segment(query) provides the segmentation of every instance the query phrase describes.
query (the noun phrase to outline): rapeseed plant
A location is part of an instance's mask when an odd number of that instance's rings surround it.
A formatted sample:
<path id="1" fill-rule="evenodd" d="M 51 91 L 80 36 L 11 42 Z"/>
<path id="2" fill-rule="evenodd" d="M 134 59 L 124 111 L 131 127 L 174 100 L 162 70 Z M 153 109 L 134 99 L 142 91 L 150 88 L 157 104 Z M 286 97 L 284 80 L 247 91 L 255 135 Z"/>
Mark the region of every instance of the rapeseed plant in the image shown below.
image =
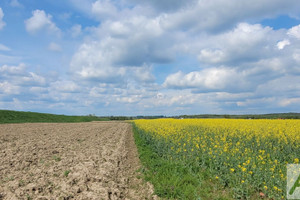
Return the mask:
<path id="1" fill-rule="evenodd" d="M 194 166 L 207 169 L 216 180 L 235 191 L 236 197 L 249 198 L 253 193 L 262 191 L 267 197 L 277 199 L 285 198 L 286 194 L 286 164 L 299 164 L 300 146 L 300 120 L 255 120 L 233 119 L 157 119 L 155 120 L 135 120 L 134 122 L 140 133 L 149 139 L 149 142 L 155 143 L 158 151 L 167 158 L 174 160 L 182 160 Z"/>

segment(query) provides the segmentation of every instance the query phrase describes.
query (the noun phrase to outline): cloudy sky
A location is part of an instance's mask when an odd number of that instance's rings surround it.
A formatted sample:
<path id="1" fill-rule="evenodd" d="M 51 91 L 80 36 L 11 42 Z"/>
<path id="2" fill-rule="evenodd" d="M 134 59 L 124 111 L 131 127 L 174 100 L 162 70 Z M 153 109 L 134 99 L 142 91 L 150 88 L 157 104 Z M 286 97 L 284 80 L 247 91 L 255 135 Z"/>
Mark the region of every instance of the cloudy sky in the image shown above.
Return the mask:
<path id="1" fill-rule="evenodd" d="M 282 112 L 300 112 L 300 0 L 251 0 L 247 1 L 233 0 L 105 0 L 0 0 L 0 109 L 5 109 L 79 115 L 89 114 L 104 115 L 169 115 L 209 113 L 216 114 L 252 114 Z"/>

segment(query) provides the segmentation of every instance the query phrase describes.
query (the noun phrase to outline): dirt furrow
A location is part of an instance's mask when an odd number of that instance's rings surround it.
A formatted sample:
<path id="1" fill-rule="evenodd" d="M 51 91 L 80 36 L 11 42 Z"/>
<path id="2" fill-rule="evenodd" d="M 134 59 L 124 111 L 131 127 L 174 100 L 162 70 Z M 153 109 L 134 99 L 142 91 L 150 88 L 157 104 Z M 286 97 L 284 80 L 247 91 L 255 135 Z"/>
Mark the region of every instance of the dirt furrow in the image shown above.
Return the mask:
<path id="1" fill-rule="evenodd" d="M 152 199 L 157 197 L 152 196 L 153 190 L 150 184 L 145 183 L 137 177 L 140 165 L 136 148 L 135 146 L 130 124 L 119 122 L 90 122 L 92 123 L 49 124 L 45 123 L 31 124 L 12 124 L 0 125 L 0 199 L 102 199 Z"/>

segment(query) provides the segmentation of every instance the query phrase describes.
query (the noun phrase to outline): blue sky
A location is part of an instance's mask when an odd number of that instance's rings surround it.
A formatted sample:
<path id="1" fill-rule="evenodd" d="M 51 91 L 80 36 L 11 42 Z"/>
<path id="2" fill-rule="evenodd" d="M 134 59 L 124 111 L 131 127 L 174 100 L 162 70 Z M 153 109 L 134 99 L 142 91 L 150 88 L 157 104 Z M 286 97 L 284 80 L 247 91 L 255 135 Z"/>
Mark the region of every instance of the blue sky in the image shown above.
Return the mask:
<path id="1" fill-rule="evenodd" d="M 283 112 L 300 112 L 300 5 L 298 0 L 253 0 L 249 1 L 231 0 L 151 0 L 147 1 L 129 0 L 45 0 L 41 1 L 29 0 L 1 0 L 0 5 L 0 109 L 5 109 L 79 115 L 91 114 L 102 115 L 170 115 L 210 113 L 215 114 L 253 114 Z"/>

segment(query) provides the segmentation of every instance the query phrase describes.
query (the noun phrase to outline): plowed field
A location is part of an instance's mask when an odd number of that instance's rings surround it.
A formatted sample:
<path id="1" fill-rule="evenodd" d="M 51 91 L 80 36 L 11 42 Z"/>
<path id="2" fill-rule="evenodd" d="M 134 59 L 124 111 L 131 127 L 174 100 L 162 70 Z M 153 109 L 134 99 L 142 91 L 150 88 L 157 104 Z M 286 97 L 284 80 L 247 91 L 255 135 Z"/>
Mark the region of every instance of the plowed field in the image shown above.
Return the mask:
<path id="1" fill-rule="evenodd" d="M 153 190 L 151 185 L 137 178 L 140 165 L 136 149 L 130 124 L 119 122 L 92 122 L 88 123 L 70 123 L 66 124 L 62 123 L 8 124 L 4 124 L 0 125 L 0 199 L 37 199 L 41 200 L 52 199 L 146 199 L 152 199 L 157 197 L 152 196 Z"/>

